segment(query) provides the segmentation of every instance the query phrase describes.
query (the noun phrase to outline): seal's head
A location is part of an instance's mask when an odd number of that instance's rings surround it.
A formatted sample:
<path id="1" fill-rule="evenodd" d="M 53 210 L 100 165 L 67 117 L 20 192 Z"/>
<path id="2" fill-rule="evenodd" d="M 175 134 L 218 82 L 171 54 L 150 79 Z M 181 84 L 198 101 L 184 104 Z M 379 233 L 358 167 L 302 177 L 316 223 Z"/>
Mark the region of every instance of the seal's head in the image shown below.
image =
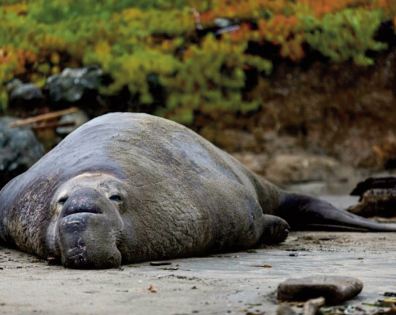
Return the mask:
<path id="1" fill-rule="evenodd" d="M 103 268 L 116 267 L 121 264 L 122 257 L 118 246 L 123 237 L 124 223 L 122 217 L 127 207 L 127 190 L 124 183 L 113 175 L 101 173 L 85 173 L 70 179 L 61 185 L 55 193 L 51 202 L 52 219 L 47 231 L 47 243 L 52 255 L 59 258 L 64 266 L 74 268 Z"/>

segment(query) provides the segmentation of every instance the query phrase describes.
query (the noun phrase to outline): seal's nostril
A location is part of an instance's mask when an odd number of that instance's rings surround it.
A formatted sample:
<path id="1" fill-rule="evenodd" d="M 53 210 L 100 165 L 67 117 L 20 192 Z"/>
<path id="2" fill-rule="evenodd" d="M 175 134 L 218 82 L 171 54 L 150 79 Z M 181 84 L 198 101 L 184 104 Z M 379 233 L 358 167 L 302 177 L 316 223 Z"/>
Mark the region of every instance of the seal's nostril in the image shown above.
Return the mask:
<path id="1" fill-rule="evenodd" d="M 58 201 L 59 204 L 63 204 L 67 201 L 68 197 L 69 196 L 63 196 L 65 197 L 61 197 Z"/>
<path id="2" fill-rule="evenodd" d="M 122 201 L 122 197 L 119 195 L 114 194 L 116 195 L 111 195 L 109 198 L 111 201 L 120 202 Z"/>

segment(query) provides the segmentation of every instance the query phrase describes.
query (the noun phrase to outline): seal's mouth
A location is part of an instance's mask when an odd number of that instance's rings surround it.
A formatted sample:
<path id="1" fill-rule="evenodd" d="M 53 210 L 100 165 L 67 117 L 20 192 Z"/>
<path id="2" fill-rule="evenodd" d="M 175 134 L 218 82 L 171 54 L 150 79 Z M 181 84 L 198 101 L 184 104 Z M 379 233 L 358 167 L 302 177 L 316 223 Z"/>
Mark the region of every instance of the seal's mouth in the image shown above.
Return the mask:
<path id="1" fill-rule="evenodd" d="M 69 216 L 72 215 L 82 213 L 99 214 L 103 213 L 102 212 L 99 208 L 68 208 L 64 210 L 63 215 L 64 218 Z"/>

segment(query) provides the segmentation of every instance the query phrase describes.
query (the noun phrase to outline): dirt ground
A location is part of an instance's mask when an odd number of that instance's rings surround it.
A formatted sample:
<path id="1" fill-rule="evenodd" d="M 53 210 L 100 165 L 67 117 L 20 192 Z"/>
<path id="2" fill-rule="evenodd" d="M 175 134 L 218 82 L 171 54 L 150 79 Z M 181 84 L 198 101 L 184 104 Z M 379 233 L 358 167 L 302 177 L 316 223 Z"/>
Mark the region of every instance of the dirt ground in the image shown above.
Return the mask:
<path id="1" fill-rule="evenodd" d="M 50 266 L 34 257 L 14 250 L 0 247 L 0 314 L 196 314 L 274 314 L 277 306 L 274 292 L 280 282 L 290 277 L 300 277 L 310 275 L 343 275 L 356 277 L 364 282 L 363 292 L 349 303 L 374 302 L 386 291 L 395 291 L 396 275 L 395 269 L 396 233 L 344 233 L 316 232 L 293 232 L 284 244 L 249 251 L 214 255 L 208 257 L 171 260 L 169 265 L 153 266 L 148 263 L 124 266 L 120 269 L 100 270 L 72 270 L 57 266 Z M 327 199 L 343 204 L 350 199 L 327 197 Z"/>

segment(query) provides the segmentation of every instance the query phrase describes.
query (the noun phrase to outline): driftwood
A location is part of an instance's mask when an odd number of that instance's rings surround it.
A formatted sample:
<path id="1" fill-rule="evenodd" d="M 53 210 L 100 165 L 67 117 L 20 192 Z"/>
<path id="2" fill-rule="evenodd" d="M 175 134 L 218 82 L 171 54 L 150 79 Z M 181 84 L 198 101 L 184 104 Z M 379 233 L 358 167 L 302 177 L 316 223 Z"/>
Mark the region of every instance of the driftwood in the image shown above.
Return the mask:
<path id="1" fill-rule="evenodd" d="M 67 109 L 58 111 L 51 112 L 24 119 L 21 119 L 14 122 L 9 126 L 12 128 L 27 126 L 31 126 L 32 125 L 33 129 L 54 128 L 62 125 L 63 126 L 62 124 L 55 123 L 47 123 L 45 122 L 50 121 L 56 119 L 57 119 L 65 115 L 77 112 L 79 108 L 73 107 Z M 36 126 L 33 125 L 37 124 Z"/>
<path id="2" fill-rule="evenodd" d="M 46 123 L 41 123 L 37 125 L 32 126 L 32 129 L 35 130 L 51 129 L 55 129 L 59 127 L 69 127 L 74 126 L 77 124 L 74 122 L 66 122 L 62 123 L 58 122 L 50 122 Z"/>

